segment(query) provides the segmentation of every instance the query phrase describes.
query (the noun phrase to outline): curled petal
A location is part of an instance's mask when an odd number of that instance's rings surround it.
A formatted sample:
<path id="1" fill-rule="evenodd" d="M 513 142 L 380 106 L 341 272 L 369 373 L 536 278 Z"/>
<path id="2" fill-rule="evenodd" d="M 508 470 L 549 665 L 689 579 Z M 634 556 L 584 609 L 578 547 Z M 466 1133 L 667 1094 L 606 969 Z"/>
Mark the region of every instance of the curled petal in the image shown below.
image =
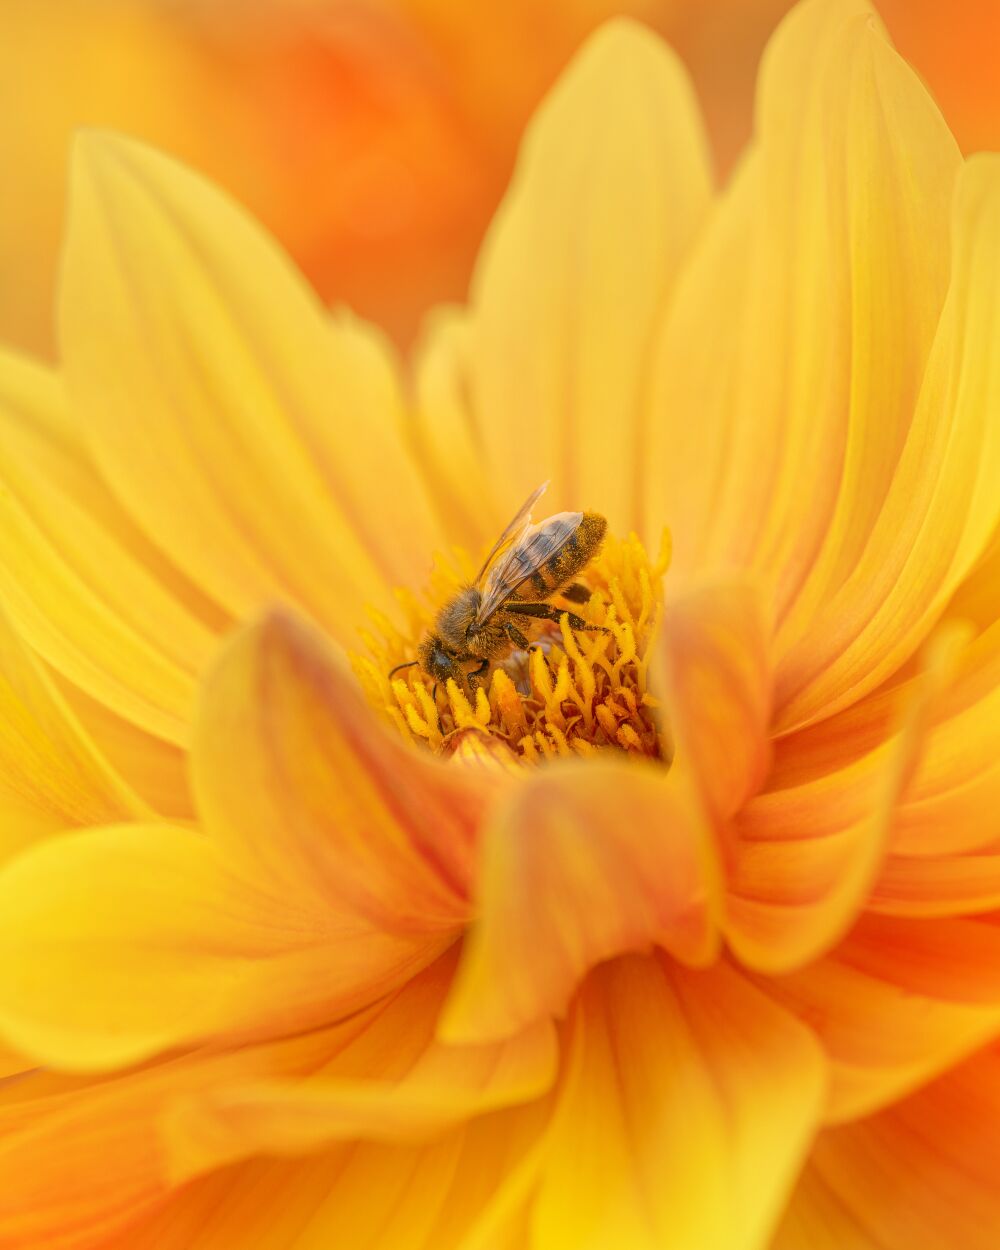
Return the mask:
<path id="1" fill-rule="evenodd" d="M 0 1033 L 29 1056 L 69 1071 L 94 1071 L 123 1066 L 179 1045 L 218 1036 L 232 1040 L 280 1035 L 336 1019 L 388 992 L 433 958 L 447 942 L 393 937 L 357 921 L 351 926 L 288 894 L 278 895 L 233 873 L 214 842 L 188 829 L 137 824 L 73 833 L 44 843 L 19 857 L 0 877 Z"/>
<path id="2" fill-rule="evenodd" d="M 595 970 L 576 1000 L 570 1018 L 567 1069 L 546 1150 L 533 1218 L 535 1242 L 549 1250 L 574 1250 L 587 1244 L 657 1250 L 666 1245 L 712 1250 L 761 1250 L 792 1183 L 820 1112 L 825 1066 L 808 1031 L 724 964 L 704 972 L 682 970 L 655 957 L 632 956 Z"/>
<path id="3" fill-rule="evenodd" d="M 179 1182 L 222 1164 L 260 1154 L 277 1156 L 304 1154 L 340 1140 L 364 1140 L 406 1143 L 428 1139 L 473 1117 L 542 1096 L 556 1075 L 557 1051 L 554 1026 L 544 1021 L 503 1042 L 471 1046 L 448 1046 L 435 1039 L 435 1024 L 456 965 L 450 952 L 397 993 L 387 1005 L 373 1008 L 342 1049 L 313 1073 L 292 1080 L 222 1081 L 175 1106 L 165 1123 L 172 1179 Z"/>
<path id="4" fill-rule="evenodd" d="M 576 986 L 592 966 L 621 952 L 661 945 L 682 960 L 697 964 L 711 959 L 717 947 L 716 919 L 718 879 L 711 828 L 679 772 L 668 773 L 657 767 L 589 761 L 585 764 L 549 768 L 515 791 L 484 830 L 478 899 L 478 918 L 467 941 L 456 985 L 442 1025 L 442 1036 L 469 1041 L 507 1036 L 532 1021 L 563 1013 Z"/>
<path id="5" fill-rule="evenodd" d="M 887 851 L 895 820 L 926 742 L 934 714 L 954 674 L 967 634 L 957 627 L 944 630 L 929 647 L 922 677 L 904 693 L 908 696 L 895 733 L 875 749 L 839 770 L 781 789 L 769 789 L 751 801 L 734 822 L 726 911 L 726 933 L 733 950 L 751 967 L 772 972 L 786 971 L 819 956 L 846 932 L 870 892 Z"/>
<path id="6" fill-rule="evenodd" d="M 722 581 L 702 586 L 672 599 L 665 615 L 660 652 L 661 676 L 666 686 L 669 720 L 677 757 L 694 772 L 710 814 L 719 822 L 727 821 L 761 787 L 770 763 L 769 725 L 771 705 L 771 673 L 767 624 L 755 587 L 742 581 Z"/>
<path id="7" fill-rule="evenodd" d="M 247 870 L 295 897 L 303 895 L 388 928 L 457 928 L 468 913 L 466 895 L 478 819 L 493 784 L 485 772 L 455 768 L 412 751 L 375 719 L 348 668 L 319 632 L 283 612 L 272 612 L 234 637 L 205 683 L 192 764 L 198 805 L 210 834 Z"/>

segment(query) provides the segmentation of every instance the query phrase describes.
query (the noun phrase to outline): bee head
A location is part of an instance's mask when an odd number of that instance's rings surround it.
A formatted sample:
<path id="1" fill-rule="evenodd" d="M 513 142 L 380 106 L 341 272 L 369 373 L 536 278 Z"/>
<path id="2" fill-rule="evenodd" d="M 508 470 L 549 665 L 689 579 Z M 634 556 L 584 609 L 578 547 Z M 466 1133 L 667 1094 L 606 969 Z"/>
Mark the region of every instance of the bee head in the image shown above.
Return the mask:
<path id="1" fill-rule="evenodd" d="M 418 648 L 419 664 L 434 681 L 445 682 L 451 677 L 460 683 L 463 675 L 457 664 L 457 652 L 447 647 L 438 635 L 427 634 Z"/>

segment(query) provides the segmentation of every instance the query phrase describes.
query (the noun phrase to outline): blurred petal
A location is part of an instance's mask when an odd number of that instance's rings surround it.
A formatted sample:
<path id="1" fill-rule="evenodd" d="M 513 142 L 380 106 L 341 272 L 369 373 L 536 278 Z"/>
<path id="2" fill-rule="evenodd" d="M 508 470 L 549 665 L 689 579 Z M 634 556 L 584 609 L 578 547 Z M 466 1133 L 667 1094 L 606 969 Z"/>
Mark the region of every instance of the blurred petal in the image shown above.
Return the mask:
<path id="1" fill-rule="evenodd" d="M 60 309 L 62 343 L 71 393 L 86 423 L 97 461 L 114 489 L 143 527 L 205 591 L 237 616 L 278 595 L 298 602 L 340 640 L 351 640 L 366 601 L 384 597 L 386 582 L 411 582 L 434 546 L 434 531 L 422 485 L 400 437 L 401 405 L 394 377 L 367 337 L 348 326 L 333 326 L 275 245 L 226 197 L 170 160 L 125 139 L 89 135 L 77 142 Z"/>
<path id="2" fill-rule="evenodd" d="M 299 1155 L 341 1140 L 357 1139 L 404 1143 L 429 1139 L 475 1116 L 540 1097 L 549 1089 L 556 1074 L 558 1056 L 554 1026 L 544 1021 L 505 1041 L 479 1046 L 445 1046 L 435 1039 L 435 1026 L 456 966 L 451 952 L 416 977 L 386 1004 L 372 1009 L 365 1029 L 356 1029 L 347 1044 L 314 1075 L 297 1074 L 294 1079 L 218 1082 L 176 1106 L 167 1123 L 170 1176 L 180 1182 L 222 1164 L 259 1155 Z"/>
<path id="3" fill-rule="evenodd" d="M 465 309 L 436 309 L 430 316 L 414 362 L 416 399 L 415 429 L 418 454 L 431 488 L 435 504 L 446 523 L 446 533 L 472 550 L 487 549 L 496 538 L 497 529 L 516 505 L 508 502 L 501 508 L 495 499 L 492 467 L 472 415 L 470 387 L 471 362 L 470 355 L 471 326 Z"/>
<path id="4" fill-rule="evenodd" d="M 575 1250 L 586 1245 L 656 1250 L 664 1246 L 702 1250 L 751 1250 L 764 1246 L 807 1148 L 821 1107 L 825 1069 L 818 1049 L 806 1030 L 726 965 L 707 972 L 686 972 L 654 958 L 629 957 L 597 969 L 581 992 L 571 1015 L 568 1066 L 546 1153 L 533 1222 L 536 1243 L 548 1250 Z"/>
<path id="5" fill-rule="evenodd" d="M 645 441 L 643 371 L 649 335 L 709 205 L 710 179 L 705 142 L 692 90 L 680 62 L 653 34 L 637 25 L 620 20 L 602 28 L 583 48 L 540 110 L 527 133 L 512 186 L 493 225 L 474 280 L 470 386 L 481 443 L 503 498 L 522 499 L 541 479 L 553 478 L 552 501 L 559 506 L 594 506 L 607 514 L 613 529 L 626 529 L 637 521 L 637 486 Z"/>
<path id="6" fill-rule="evenodd" d="M 704 585 L 672 598 L 665 614 L 660 652 L 675 751 L 694 771 L 711 815 L 719 821 L 727 820 L 761 787 L 771 761 L 768 736 L 771 702 L 771 676 L 768 628 L 756 591 L 748 584 L 730 581 Z"/>
<path id="7" fill-rule="evenodd" d="M 91 470 L 77 430 L 69 419 L 57 379 L 40 368 L 11 356 L 0 355 L 0 578 L 0 594 L 18 630 L 58 670 L 95 697 L 152 732 L 178 742 L 187 738 L 196 674 L 214 645 L 215 629 L 223 622 L 137 532 Z"/>
<path id="8" fill-rule="evenodd" d="M 677 571 L 753 566 L 775 586 L 779 608 L 788 607 L 811 569 L 816 574 L 805 597 L 811 611 L 845 577 L 861 553 L 900 454 L 948 281 L 948 217 L 959 152 L 918 79 L 890 50 L 863 3 L 810 2 L 796 6 L 773 37 L 761 67 L 754 148 L 698 244 L 656 338 L 650 387 L 652 435 L 644 483 L 650 520 L 667 519 L 675 537 Z"/>
<path id="9" fill-rule="evenodd" d="M 99 752 L 66 703 L 42 664 L 20 639 L 0 611 L 0 860 L 38 836 L 68 828 L 149 815 L 148 809 Z"/>
<path id="10" fill-rule="evenodd" d="M 771 1250 L 929 1250 L 993 1250 L 1000 1221 L 1000 1053 L 995 1046 L 971 1059 L 926 1088 L 872 1118 L 821 1133 Z"/>
<path id="11" fill-rule="evenodd" d="M 442 948 L 443 943 L 408 941 L 371 930 L 361 922 L 340 926 L 293 895 L 277 895 L 232 874 L 214 843 L 194 832 L 169 826 L 133 825 L 63 835 L 22 855 L 0 875 L 0 1032 L 26 1053 L 65 1070 L 92 1071 L 126 1065 L 168 1048 L 220 1034 L 228 1038 L 267 1037 L 313 1027 L 365 1005 L 407 979 Z"/>
<path id="12" fill-rule="evenodd" d="M 957 1062 L 1000 1032 L 1000 934 L 995 925 L 969 920 L 915 920 L 870 916 L 863 918 L 833 953 L 800 971 L 761 982 L 764 988 L 808 1024 L 816 1033 L 830 1060 L 831 1082 L 827 1119 L 840 1123 L 884 1107 Z"/>
<path id="13" fill-rule="evenodd" d="M 978 157 L 966 163 L 960 175 L 954 215 L 954 254 L 952 283 L 922 385 L 917 409 L 883 504 L 866 545 L 839 590 L 824 601 L 822 618 L 830 624 L 821 637 L 807 630 L 783 658 L 778 687 L 781 727 L 788 729 L 827 716 L 874 688 L 910 656 L 938 614 L 980 557 L 1000 518 L 1000 430 L 994 417 L 1000 403 L 1000 321 L 994 313 L 1000 293 L 1000 158 Z"/>
<path id="14" fill-rule="evenodd" d="M 966 635 L 956 627 L 943 630 L 929 645 L 921 678 L 908 687 L 896 728 L 877 748 L 842 768 L 785 789 L 770 789 L 751 800 L 734 821 L 725 934 L 740 960 L 757 969 L 770 972 L 787 971 L 819 956 L 846 932 L 870 892 L 885 855 L 896 818 L 926 744 L 932 719 L 953 676 Z"/>
<path id="15" fill-rule="evenodd" d="M 204 1053 L 165 1062 L 116 1078 L 88 1083 L 62 1078 L 30 1077 L 14 1089 L 19 1098 L 0 1105 L 0 1168 L 5 1182 L 0 1191 L 0 1244 L 11 1247 L 56 1246 L 67 1250 L 97 1245 L 162 1200 L 172 1187 L 158 1133 L 158 1118 L 176 1101 L 217 1083 L 294 1074 L 323 1062 L 338 1049 L 337 1031 L 327 1030 L 268 1045 L 238 1048 L 221 1055 Z"/>
<path id="16" fill-rule="evenodd" d="M 287 895 L 392 929 L 458 929 L 469 911 L 466 895 L 478 818 L 491 786 L 485 775 L 455 768 L 412 750 L 375 718 L 348 668 L 319 632 L 283 612 L 273 612 L 232 639 L 205 684 L 193 758 L 193 773 L 198 807 L 209 830 L 239 864 Z"/>
<path id="17" fill-rule="evenodd" d="M 425 1147 L 360 1143 L 340 1145 L 310 1159 L 277 1162 L 264 1160 L 238 1165 L 184 1187 L 157 1215 L 128 1229 L 121 1239 L 101 1244 L 101 1250 L 287 1250 L 324 1250 L 334 1244 L 356 1250 L 523 1250 L 520 1192 L 531 1173 L 538 1137 L 545 1124 L 545 1107 L 537 1105 L 487 1115 Z M 512 1225 L 514 1239 L 505 1239 Z"/>
<path id="18" fill-rule="evenodd" d="M 592 966 L 614 955 L 659 944 L 684 961 L 707 962 L 716 951 L 717 869 L 711 830 L 679 776 L 660 767 L 588 761 L 580 765 L 548 768 L 517 789 L 484 830 L 478 899 L 479 918 L 467 940 L 458 979 L 442 1025 L 442 1035 L 450 1040 L 479 1041 L 505 1036 L 535 1020 L 563 1014 L 577 984 Z"/>

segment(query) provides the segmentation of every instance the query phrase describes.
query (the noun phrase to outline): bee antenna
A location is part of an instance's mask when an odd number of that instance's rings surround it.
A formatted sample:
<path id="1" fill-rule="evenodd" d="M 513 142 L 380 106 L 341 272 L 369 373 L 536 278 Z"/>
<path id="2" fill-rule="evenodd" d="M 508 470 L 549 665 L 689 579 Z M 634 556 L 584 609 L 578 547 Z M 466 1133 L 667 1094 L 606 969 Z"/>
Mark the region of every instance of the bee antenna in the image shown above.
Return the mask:
<path id="1" fill-rule="evenodd" d="M 414 666 L 420 662 L 415 660 L 410 662 L 403 663 L 396 666 L 391 669 L 388 674 L 388 678 L 391 679 L 394 675 L 396 673 L 404 669 Z"/>

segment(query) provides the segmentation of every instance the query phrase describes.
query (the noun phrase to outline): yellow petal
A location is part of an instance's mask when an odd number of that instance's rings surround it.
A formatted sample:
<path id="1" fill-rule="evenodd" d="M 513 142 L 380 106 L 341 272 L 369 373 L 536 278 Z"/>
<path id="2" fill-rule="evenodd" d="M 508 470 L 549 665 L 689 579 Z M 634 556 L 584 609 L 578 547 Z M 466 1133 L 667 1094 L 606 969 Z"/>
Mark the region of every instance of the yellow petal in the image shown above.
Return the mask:
<path id="1" fill-rule="evenodd" d="M 105 1244 L 104 1238 L 129 1225 L 144 1211 L 155 1208 L 173 1188 L 160 1133 L 161 1117 L 179 1100 L 216 1085 L 257 1078 L 290 1076 L 325 1062 L 341 1045 L 344 1026 L 262 1046 L 235 1048 L 223 1054 L 199 1053 L 100 1081 L 36 1075 L 21 1080 L 0 1103 L 0 1173 L 5 1179 L 0 1191 L 0 1244 L 6 1247 L 57 1246 L 67 1250 Z"/>
<path id="2" fill-rule="evenodd" d="M 503 1042 L 476 1046 L 446 1046 L 435 1039 L 435 1025 L 456 966 L 451 952 L 415 978 L 385 1005 L 372 1009 L 366 1027 L 357 1030 L 345 1046 L 315 1073 L 294 1080 L 220 1081 L 174 1107 L 166 1123 L 172 1177 L 177 1182 L 231 1161 L 258 1155 L 301 1155 L 340 1140 L 370 1140 L 402 1143 L 426 1140 L 473 1117 L 542 1096 L 556 1075 L 557 1051 L 554 1027 L 544 1021 Z"/>
<path id="3" fill-rule="evenodd" d="M 548 1142 L 533 1220 L 534 1244 L 549 1250 L 578 1250 L 582 1246 L 614 1247 L 619 1250 L 760 1250 L 780 1210 L 810 1139 L 821 1106 L 824 1068 L 818 1048 L 805 1029 L 727 966 L 706 972 L 682 971 L 654 958 L 630 957 L 602 967 L 587 982 L 572 1011 L 567 1074 Z"/>
<path id="4" fill-rule="evenodd" d="M 836 770 L 822 773 L 796 785 L 768 789 L 750 801 L 733 822 L 726 910 L 726 935 L 734 951 L 747 965 L 770 972 L 787 971 L 819 956 L 846 932 L 870 892 L 887 850 L 896 817 L 906 796 L 941 699 L 952 679 L 967 634 L 957 627 L 944 630 L 928 648 L 924 673 L 905 690 L 900 718 L 872 751 Z"/>
<path id="5" fill-rule="evenodd" d="M 198 585 L 235 615 L 244 615 L 275 595 L 295 600 L 341 640 L 352 640 L 365 603 L 384 597 L 386 583 L 415 581 L 435 542 L 429 506 L 401 434 L 401 400 L 384 359 L 352 326 L 334 325 L 272 242 L 223 195 L 166 158 L 125 139 L 87 134 L 74 149 L 69 227 L 60 300 L 60 332 L 69 385 L 102 471 L 137 521 Z"/>
<path id="6" fill-rule="evenodd" d="M 158 816 L 172 820 L 189 821 L 195 818 L 188 770 L 188 757 L 185 749 L 142 730 L 58 675 L 49 669 L 57 687 L 90 739 L 128 784 Z"/>
<path id="7" fill-rule="evenodd" d="M 676 757 L 695 774 L 709 811 L 718 821 L 726 821 L 757 791 L 764 780 L 770 763 L 769 725 L 771 706 L 771 674 L 768 625 L 753 586 L 735 580 L 706 584 L 670 599 L 659 645 L 660 679 L 664 682 Z"/>
<path id="8" fill-rule="evenodd" d="M 692 91 L 680 62 L 648 30 L 624 20 L 604 26 L 584 47 L 542 107 L 528 131 L 511 188 L 488 237 L 473 286 L 471 395 L 483 453 L 502 499 L 520 500 L 541 480 L 552 478 L 552 502 L 558 506 L 600 508 L 618 530 L 637 524 L 639 467 L 645 446 L 643 371 L 648 339 L 685 254 L 706 213 L 711 192 L 707 153 Z"/>
<path id="9" fill-rule="evenodd" d="M 133 825 L 63 835 L 23 854 L 0 875 L 0 1034 L 38 1061 L 75 1071 L 91 1071 L 125 1065 L 174 1046 L 206 1037 L 267 1037 L 336 1020 L 400 984 L 443 946 L 390 937 L 358 923 L 340 926 L 295 895 L 267 893 L 267 883 L 254 884 L 233 874 L 212 842 L 198 833 L 168 826 Z"/>
<path id="10" fill-rule="evenodd" d="M 862 919 L 833 953 L 795 973 L 768 979 L 763 986 L 813 1029 L 830 1060 L 831 1083 L 826 1119 L 842 1123 L 885 1107 L 955 1063 L 995 1036 L 1000 1026 L 1000 938 L 995 925 L 969 920 L 939 919 L 931 921 L 869 916 Z"/>
<path id="11" fill-rule="evenodd" d="M 192 762 L 197 802 L 209 830 L 237 861 L 292 897 L 304 897 L 353 917 L 365 916 L 387 929 L 457 929 L 469 910 L 466 899 L 477 821 L 491 785 L 484 774 L 458 769 L 413 751 L 376 719 L 346 665 L 319 632 L 283 612 L 273 612 L 232 639 L 205 684 Z"/>
<path id="12" fill-rule="evenodd" d="M 1000 1052 L 995 1045 L 914 1095 L 874 1117 L 821 1133 L 771 1250 L 954 1250 L 993 1250 L 1000 1225 Z"/>
<path id="13" fill-rule="evenodd" d="M 29 650 L 0 611 L 0 860 L 40 835 L 72 827 L 147 816 L 150 811 L 95 747 L 37 657 Z"/>
<path id="14" fill-rule="evenodd" d="M 97 479 L 67 413 L 57 379 L 40 368 L 3 354 L 0 361 L 0 587 L 6 608 L 21 633 L 58 670 L 91 694 L 147 729 L 175 741 L 183 741 L 188 732 L 197 671 L 210 654 L 221 619 L 197 597 L 140 536 Z"/>
<path id="15" fill-rule="evenodd" d="M 1000 430 L 994 417 L 1000 404 L 1000 329 L 994 313 L 1000 287 L 1000 157 L 971 159 L 961 171 L 955 205 L 952 281 L 922 385 L 916 412 L 885 499 L 863 552 L 838 591 L 823 604 L 823 632 L 810 629 L 788 646 L 778 678 L 779 725 L 787 729 L 827 716 L 871 690 L 907 659 L 983 552 L 1000 518 Z"/>
<path id="16" fill-rule="evenodd" d="M 417 452 L 450 540 L 472 551 L 489 549 L 507 516 L 516 506 L 506 495 L 496 498 L 495 474 L 484 450 L 473 417 L 470 392 L 471 334 L 468 314 L 463 310 L 444 308 L 431 313 L 414 361 L 416 409 L 414 423 Z"/>
<path id="17" fill-rule="evenodd" d="M 789 606 L 810 569 L 816 573 L 807 601 L 820 608 L 824 592 L 844 577 L 860 554 L 900 453 L 948 280 L 948 212 L 959 152 L 925 90 L 884 41 L 865 3 L 812 1 L 796 6 L 771 41 L 762 65 L 753 152 L 699 242 L 654 346 L 649 393 L 652 431 L 644 481 L 649 519 L 668 521 L 674 534 L 677 570 L 753 566 L 770 580 L 780 608 Z"/>
<path id="18" fill-rule="evenodd" d="M 100 1250 L 286 1250 L 326 1250 L 333 1245 L 359 1250 L 524 1250 L 519 1185 L 512 1186 L 527 1159 L 532 1161 L 544 1120 L 544 1107 L 530 1106 L 488 1115 L 421 1148 L 362 1143 L 334 1147 L 312 1159 L 289 1161 L 261 1160 L 240 1165 L 187 1185 L 156 1215 L 133 1225 L 120 1238 L 101 1244 Z"/>
<path id="19" fill-rule="evenodd" d="M 615 954 L 659 944 L 695 964 L 711 959 L 716 949 L 717 872 L 711 830 L 679 776 L 656 766 L 589 762 L 543 770 L 499 809 L 484 832 L 478 896 L 479 918 L 467 941 L 458 980 L 442 1024 L 442 1035 L 450 1040 L 481 1041 L 509 1035 L 530 1022 L 563 1013 L 576 986 L 590 968 Z"/>

